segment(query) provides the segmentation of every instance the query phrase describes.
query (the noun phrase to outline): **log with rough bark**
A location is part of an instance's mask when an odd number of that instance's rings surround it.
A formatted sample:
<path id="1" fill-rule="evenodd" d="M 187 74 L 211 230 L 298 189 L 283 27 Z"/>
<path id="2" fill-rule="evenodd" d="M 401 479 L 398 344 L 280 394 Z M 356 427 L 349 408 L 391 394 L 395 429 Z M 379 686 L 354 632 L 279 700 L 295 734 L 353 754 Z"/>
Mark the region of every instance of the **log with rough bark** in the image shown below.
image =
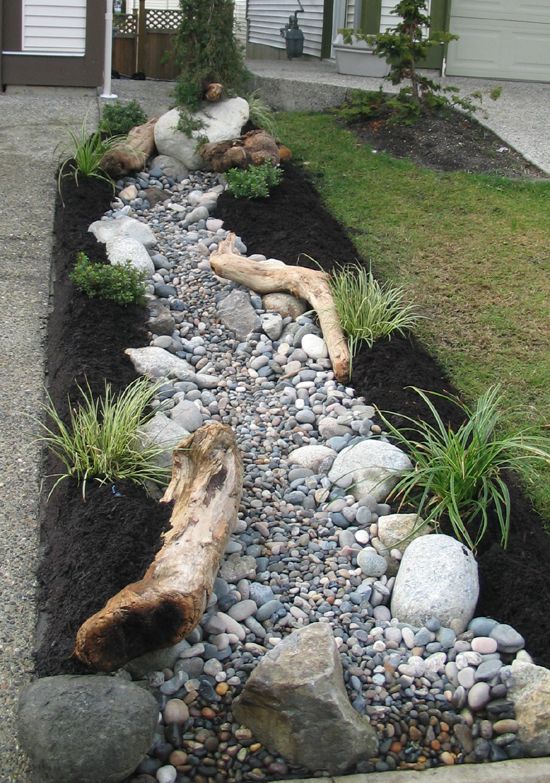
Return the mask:
<path id="1" fill-rule="evenodd" d="M 348 379 L 350 368 L 350 356 L 347 341 L 342 330 L 330 288 L 328 275 L 323 272 L 299 266 L 272 266 L 263 262 L 258 262 L 239 255 L 234 252 L 235 235 L 231 233 L 210 257 L 211 269 L 220 277 L 232 280 L 262 294 L 278 292 L 289 292 L 295 296 L 309 302 L 316 311 L 336 377 L 342 381 Z"/>
<path id="2" fill-rule="evenodd" d="M 106 153 L 101 162 L 101 168 L 112 177 L 117 179 L 134 172 L 143 170 L 149 157 L 153 154 L 155 148 L 154 133 L 154 127 L 158 119 L 155 117 L 150 119 L 144 124 L 131 129 L 126 138 Z"/>
<path id="3" fill-rule="evenodd" d="M 165 535 L 163 545 L 141 580 L 127 586 L 108 601 L 104 608 L 88 619 L 79 629 L 74 652 L 80 660 L 96 670 L 112 671 L 132 659 L 150 651 L 175 644 L 187 636 L 198 624 L 205 610 L 221 560 L 237 518 L 243 479 L 242 462 L 232 429 L 213 421 L 180 442 L 174 451 L 172 478 L 163 498 L 164 502 L 174 501 L 170 528 Z"/>

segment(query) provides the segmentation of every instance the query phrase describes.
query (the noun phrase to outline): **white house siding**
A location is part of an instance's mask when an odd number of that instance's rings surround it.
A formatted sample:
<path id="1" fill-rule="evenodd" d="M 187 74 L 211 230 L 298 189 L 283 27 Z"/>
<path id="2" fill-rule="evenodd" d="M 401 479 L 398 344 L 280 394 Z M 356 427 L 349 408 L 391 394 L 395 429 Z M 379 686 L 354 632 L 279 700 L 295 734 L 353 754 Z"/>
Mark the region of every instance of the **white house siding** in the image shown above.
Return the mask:
<path id="1" fill-rule="evenodd" d="M 248 0 L 249 42 L 256 44 L 261 44 L 281 49 L 285 49 L 285 41 L 280 35 L 280 28 L 285 26 L 289 17 L 298 7 L 296 0 Z M 305 36 L 304 53 L 320 57 L 321 53 L 323 22 L 323 0 L 301 0 L 305 13 L 298 15 L 299 24 Z"/>
<path id="2" fill-rule="evenodd" d="M 382 0 L 381 9 L 381 15 L 380 32 L 384 32 L 391 27 L 395 27 L 398 22 L 400 17 L 391 13 L 391 11 L 397 4 L 397 0 Z M 427 13 L 430 14 L 431 0 L 427 0 Z"/>
<path id="3" fill-rule="evenodd" d="M 349 29 L 359 27 L 359 18 L 360 4 L 361 0 L 349 0 L 346 4 L 346 14 L 345 27 Z"/>
<path id="4" fill-rule="evenodd" d="M 235 34 L 238 40 L 244 45 L 246 45 L 247 35 L 246 8 L 246 0 L 235 0 L 234 18 L 235 26 Z"/>
<path id="5" fill-rule="evenodd" d="M 43 0 L 23 0 L 22 35 L 22 50 L 26 52 L 81 55 L 85 53 L 86 25 L 86 0 Z"/>

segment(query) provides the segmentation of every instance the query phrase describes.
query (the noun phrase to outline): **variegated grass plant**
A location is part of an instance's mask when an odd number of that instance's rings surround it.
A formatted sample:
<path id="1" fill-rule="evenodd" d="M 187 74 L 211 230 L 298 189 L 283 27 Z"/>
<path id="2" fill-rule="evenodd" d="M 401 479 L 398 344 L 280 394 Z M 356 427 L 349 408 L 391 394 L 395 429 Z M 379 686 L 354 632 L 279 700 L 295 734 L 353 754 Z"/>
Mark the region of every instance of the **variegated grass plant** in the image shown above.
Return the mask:
<path id="1" fill-rule="evenodd" d="M 347 337 L 351 360 L 355 356 L 361 343 L 365 342 L 370 348 L 378 339 L 389 338 L 394 333 L 404 334 L 407 330 L 412 329 L 420 317 L 414 304 L 405 302 L 404 290 L 387 283 L 380 283 L 369 270 L 355 263 L 339 267 L 330 277 L 330 288 L 342 329 Z"/>
<path id="2" fill-rule="evenodd" d="M 139 378 L 126 387 L 120 394 L 115 394 L 110 384 L 106 382 L 103 396 L 95 399 L 88 384 L 85 388 L 78 387 L 82 400 L 76 405 L 70 404 L 67 424 L 63 419 L 50 398 L 44 407 L 49 423 L 38 421 L 43 433 L 39 438 L 64 466 L 64 472 L 56 475 L 57 479 L 51 491 L 63 480 L 71 478 L 82 484 L 82 494 L 85 499 L 87 482 L 93 479 L 102 484 L 123 480 L 128 480 L 146 488 L 149 482 L 163 486 L 168 478 L 168 471 L 157 464 L 157 459 L 163 451 L 162 447 L 155 445 L 140 446 L 138 429 L 155 414 L 147 410 L 158 388 L 158 384 L 151 384 L 146 378 Z"/>
<path id="3" fill-rule="evenodd" d="M 411 387 L 425 402 L 433 418 L 434 424 L 401 416 L 412 425 L 398 430 L 383 413 L 381 417 L 392 439 L 405 448 L 414 466 L 412 470 L 402 474 L 391 496 L 399 497 L 402 503 L 414 504 L 426 524 L 433 523 L 438 529 L 444 521 L 448 521 L 456 538 L 475 550 L 488 529 L 491 511 L 495 513 L 503 548 L 508 544 L 511 519 L 511 504 L 509 491 L 503 475 L 504 471 L 522 469 L 523 476 L 529 475 L 535 462 L 550 464 L 550 443 L 548 438 L 534 435 L 530 428 L 501 435 L 506 412 L 501 409 L 503 400 L 499 385 L 493 385 L 471 406 L 464 404 L 454 396 L 425 391 Z M 432 400 L 437 397 L 452 401 L 464 413 L 464 422 L 455 431 L 444 423 Z"/>

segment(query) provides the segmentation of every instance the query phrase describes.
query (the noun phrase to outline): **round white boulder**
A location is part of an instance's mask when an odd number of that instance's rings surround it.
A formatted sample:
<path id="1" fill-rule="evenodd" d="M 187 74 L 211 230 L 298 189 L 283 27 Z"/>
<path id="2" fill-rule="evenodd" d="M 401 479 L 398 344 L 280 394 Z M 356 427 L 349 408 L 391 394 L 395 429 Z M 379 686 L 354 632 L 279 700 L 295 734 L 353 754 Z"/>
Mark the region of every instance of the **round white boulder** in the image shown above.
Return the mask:
<path id="1" fill-rule="evenodd" d="M 207 137 L 208 141 L 212 143 L 228 140 L 238 137 L 249 116 L 249 107 L 247 101 L 238 97 L 216 103 L 208 104 L 191 116 L 203 126 L 194 131 L 190 137 L 178 129 L 180 115 L 178 109 L 173 109 L 161 116 L 155 125 L 154 132 L 156 146 L 159 153 L 174 158 L 182 163 L 190 170 L 199 169 L 205 163 L 197 151 L 199 144 L 204 140 L 199 137 Z"/>
<path id="2" fill-rule="evenodd" d="M 328 476 L 331 481 L 339 486 L 350 487 L 350 491 L 357 500 L 367 495 L 372 495 L 377 502 L 383 502 L 397 482 L 401 472 L 412 469 L 412 465 L 407 455 L 397 447 L 387 442 L 374 439 L 366 439 L 342 450 L 334 462 Z M 348 482 L 351 477 L 352 483 Z"/>
<path id="3" fill-rule="evenodd" d="M 473 553 L 456 539 L 440 534 L 432 534 L 414 539 L 405 550 L 393 589 L 391 605 L 392 616 L 401 622 L 420 628 L 430 617 L 436 617 L 443 626 L 452 628 L 455 633 L 463 633 L 474 613 L 479 593 L 478 568 Z"/>

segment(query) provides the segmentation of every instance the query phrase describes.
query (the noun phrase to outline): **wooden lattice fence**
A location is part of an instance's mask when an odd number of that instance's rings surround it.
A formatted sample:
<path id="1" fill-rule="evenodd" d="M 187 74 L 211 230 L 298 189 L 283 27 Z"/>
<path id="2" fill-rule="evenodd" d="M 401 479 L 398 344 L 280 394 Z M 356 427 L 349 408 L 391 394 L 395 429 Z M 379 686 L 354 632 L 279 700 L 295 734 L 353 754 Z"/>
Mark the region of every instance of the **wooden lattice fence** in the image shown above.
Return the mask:
<path id="1" fill-rule="evenodd" d="M 126 77 L 142 72 L 149 78 L 165 80 L 174 80 L 178 74 L 175 58 L 175 37 L 181 18 L 181 11 L 175 10 L 149 9 L 145 8 L 145 0 L 140 0 L 139 9 L 131 15 L 121 15 L 116 17 L 114 21 L 115 34 L 113 44 L 113 69 Z"/>

